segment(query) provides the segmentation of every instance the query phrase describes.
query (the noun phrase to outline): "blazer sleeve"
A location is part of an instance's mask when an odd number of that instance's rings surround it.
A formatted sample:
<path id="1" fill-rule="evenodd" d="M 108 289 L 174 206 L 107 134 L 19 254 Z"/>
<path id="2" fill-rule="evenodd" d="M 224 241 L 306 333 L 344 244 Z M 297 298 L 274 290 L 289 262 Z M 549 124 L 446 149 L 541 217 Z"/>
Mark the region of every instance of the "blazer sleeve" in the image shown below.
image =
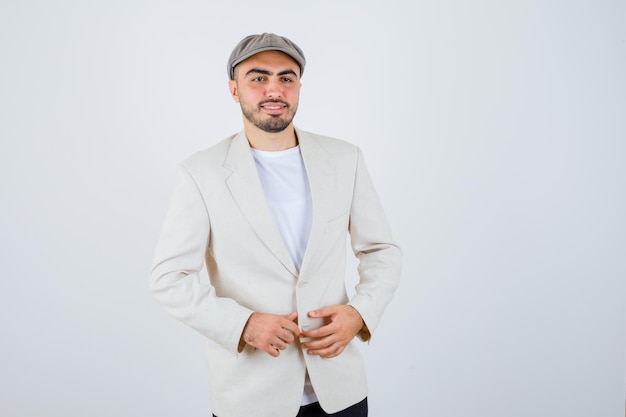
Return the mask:
<path id="1" fill-rule="evenodd" d="M 241 334 L 252 311 L 229 298 L 217 297 L 214 287 L 200 279 L 210 238 L 210 222 L 206 206 L 196 183 L 187 168 L 183 165 L 179 169 L 175 188 L 157 244 L 150 280 L 150 287 L 154 296 L 165 308 L 168 313 L 232 352 L 237 353 Z"/>
<path id="2" fill-rule="evenodd" d="M 400 279 L 402 254 L 400 247 L 393 240 L 388 222 L 366 167 L 361 151 L 358 150 L 357 162 L 353 198 L 350 212 L 349 229 L 352 249 L 359 262 L 358 267 L 359 281 L 356 287 L 356 293 L 348 304 L 354 307 L 361 315 L 366 326 L 359 336 L 364 340 L 368 340 L 377 327 L 386 305 L 391 301 Z"/>

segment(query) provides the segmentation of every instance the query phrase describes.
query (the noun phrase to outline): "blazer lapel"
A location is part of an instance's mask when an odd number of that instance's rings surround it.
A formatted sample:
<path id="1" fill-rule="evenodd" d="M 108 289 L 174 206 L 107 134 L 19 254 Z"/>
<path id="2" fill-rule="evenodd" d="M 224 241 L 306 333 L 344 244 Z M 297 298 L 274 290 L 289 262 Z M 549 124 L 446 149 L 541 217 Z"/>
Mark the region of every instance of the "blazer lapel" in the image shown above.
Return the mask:
<path id="1" fill-rule="evenodd" d="M 315 138 L 310 134 L 296 129 L 298 139 L 311 190 L 312 206 L 312 213 L 313 211 L 311 230 L 301 269 L 301 271 L 305 269 L 312 258 L 314 258 L 317 248 L 323 247 L 325 238 L 326 228 L 329 217 L 329 198 L 335 172 L 329 161 L 330 156 L 326 150 L 320 146 Z"/>
<path id="2" fill-rule="evenodd" d="M 277 257 L 287 270 L 297 277 L 298 273 L 292 261 L 282 238 L 268 207 L 252 154 L 245 133 L 242 131 L 233 138 L 224 166 L 233 172 L 226 180 L 227 186 L 242 212 L 258 236 L 273 254 Z"/>

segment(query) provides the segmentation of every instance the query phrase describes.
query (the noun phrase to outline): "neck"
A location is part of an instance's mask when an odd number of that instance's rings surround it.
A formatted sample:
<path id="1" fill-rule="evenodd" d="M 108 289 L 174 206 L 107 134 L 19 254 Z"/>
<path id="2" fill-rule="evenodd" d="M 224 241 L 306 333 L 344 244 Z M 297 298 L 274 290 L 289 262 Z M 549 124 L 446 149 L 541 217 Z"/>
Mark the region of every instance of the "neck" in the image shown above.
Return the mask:
<path id="1" fill-rule="evenodd" d="M 272 133 L 264 131 L 251 124 L 244 120 L 244 131 L 251 147 L 255 149 L 266 151 L 279 151 L 295 147 L 298 143 L 293 124 L 290 124 L 287 128 L 280 132 Z"/>

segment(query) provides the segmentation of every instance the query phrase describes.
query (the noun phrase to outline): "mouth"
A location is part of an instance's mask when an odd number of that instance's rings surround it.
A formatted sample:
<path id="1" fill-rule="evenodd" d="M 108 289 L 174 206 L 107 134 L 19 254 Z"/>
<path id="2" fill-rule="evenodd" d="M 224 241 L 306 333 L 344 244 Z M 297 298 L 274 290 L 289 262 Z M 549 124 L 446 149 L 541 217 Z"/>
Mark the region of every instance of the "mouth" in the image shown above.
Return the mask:
<path id="1" fill-rule="evenodd" d="M 266 113 L 274 115 L 282 114 L 285 110 L 287 108 L 287 104 L 283 102 L 277 101 L 270 101 L 262 103 L 261 104 L 260 106 Z"/>

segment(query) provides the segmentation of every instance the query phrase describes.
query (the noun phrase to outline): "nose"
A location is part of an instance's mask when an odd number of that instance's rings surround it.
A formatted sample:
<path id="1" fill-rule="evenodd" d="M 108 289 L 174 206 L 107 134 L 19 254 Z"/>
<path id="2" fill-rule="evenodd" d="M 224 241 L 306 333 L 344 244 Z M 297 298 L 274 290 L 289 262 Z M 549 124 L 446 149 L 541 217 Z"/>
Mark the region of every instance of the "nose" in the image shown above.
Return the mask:
<path id="1" fill-rule="evenodd" d="M 271 98 L 280 98 L 282 95 L 282 87 L 280 83 L 278 78 L 270 78 L 267 84 L 266 95 Z"/>

